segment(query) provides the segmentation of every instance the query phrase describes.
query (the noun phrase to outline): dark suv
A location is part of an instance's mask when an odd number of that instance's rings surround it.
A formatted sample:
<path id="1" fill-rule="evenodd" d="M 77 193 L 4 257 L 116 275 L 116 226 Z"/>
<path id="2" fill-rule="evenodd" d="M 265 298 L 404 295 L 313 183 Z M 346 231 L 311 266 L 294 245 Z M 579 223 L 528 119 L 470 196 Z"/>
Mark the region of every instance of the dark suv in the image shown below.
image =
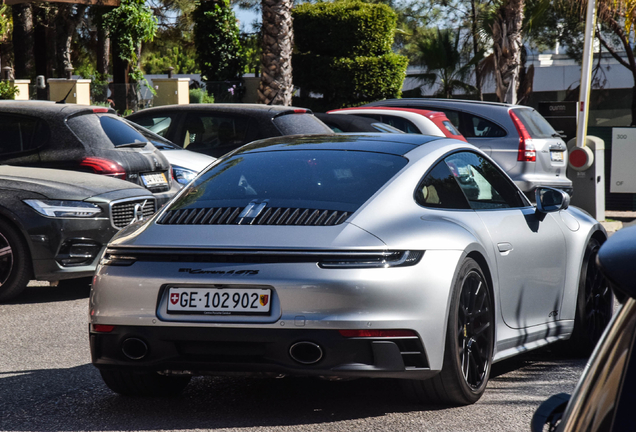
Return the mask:
<path id="1" fill-rule="evenodd" d="M 285 135 L 333 133 L 331 129 L 314 116 L 312 112 L 306 109 L 290 107 L 253 104 L 214 104 L 171 105 L 151 108 L 139 111 L 126 118 L 140 125 L 187 149 L 215 157 L 219 157 L 249 142 L 260 139 Z"/>
<path id="2" fill-rule="evenodd" d="M 63 169 L 101 174 L 129 181 L 145 187 L 153 193 L 159 206 L 168 201 L 180 188 L 172 179 L 168 161 L 150 142 L 109 108 L 70 104 L 62 104 L 45 101 L 0 101 L 0 164 Z"/>
<path id="3" fill-rule="evenodd" d="M 377 101 L 364 106 L 371 107 L 395 107 L 425 109 L 444 112 L 448 118 L 466 139 L 470 143 L 478 147 L 492 157 L 506 172 L 523 192 L 534 200 L 534 190 L 540 186 L 556 187 L 572 194 L 572 182 L 566 176 L 568 157 L 565 143 L 545 119 L 531 107 L 499 103 L 463 100 L 424 98 L 405 98 Z"/>

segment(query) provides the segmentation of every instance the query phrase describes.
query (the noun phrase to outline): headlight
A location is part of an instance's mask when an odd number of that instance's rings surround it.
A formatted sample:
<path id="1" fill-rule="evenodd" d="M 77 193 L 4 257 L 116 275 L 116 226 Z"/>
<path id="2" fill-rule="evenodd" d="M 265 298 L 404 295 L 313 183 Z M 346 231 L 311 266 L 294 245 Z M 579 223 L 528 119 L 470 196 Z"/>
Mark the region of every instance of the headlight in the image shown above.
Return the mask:
<path id="1" fill-rule="evenodd" d="M 190 181 L 196 177 L 197 172 L 189 169 L 178 166 L 172 165 L 173 175 L 174 179 L 179 183 L 183 185 L 187 185 Z"/>
<path id="2" fill-rule="evenodd" d="M 44 216 L 53 217 L 71 217 L 86 218 L 93 217 L 101 213 L 103 211 L 96 205 L 80 201 L 45 200 L 24 200 L 25 203 Z"/>

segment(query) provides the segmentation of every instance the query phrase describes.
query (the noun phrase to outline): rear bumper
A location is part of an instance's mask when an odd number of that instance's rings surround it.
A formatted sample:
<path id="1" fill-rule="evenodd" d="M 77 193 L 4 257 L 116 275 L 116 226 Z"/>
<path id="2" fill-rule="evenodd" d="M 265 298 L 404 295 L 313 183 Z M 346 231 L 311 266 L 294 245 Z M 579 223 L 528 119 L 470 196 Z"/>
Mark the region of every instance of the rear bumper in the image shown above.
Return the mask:
<path id="1" fill-rule="evenodd" d="M 109 333 L 96 333 L 91 325 L 90 332 L 90 344 L 93 365 L 101 369 L 116 368 L 143 371 L 157 371 L 177 374 L 210 375 L 228 373 L 264 373 L 309 376 L 362 377 L 423 379 L 433 376 L 438 371 L 431 371 L 420 339 L 416 337 L 378 338 L 345 338 L 336 330 L 293 329 L 223 328 L 117 326 Z M 297 350 L 308 344 L 309 350 L 305 352 Z"/>

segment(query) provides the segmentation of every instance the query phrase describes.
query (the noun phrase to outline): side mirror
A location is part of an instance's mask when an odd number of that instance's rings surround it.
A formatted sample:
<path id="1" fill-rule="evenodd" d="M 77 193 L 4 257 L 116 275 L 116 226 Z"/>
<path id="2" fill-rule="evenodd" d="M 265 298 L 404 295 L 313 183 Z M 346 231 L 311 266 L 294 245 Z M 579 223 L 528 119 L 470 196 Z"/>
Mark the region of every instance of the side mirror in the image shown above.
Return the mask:
<path id="1" fill-rule="evenodd" d="M 536 189 L 535 194 L 537 209 L 540 213 L 548 213 L 568 209 L 570 202 L 570 196 L 565 192 L 561 190 L 547 187 L 540 187 Z"/>
<path id="2" fill-rule="evenodd" d="M 537 409 L 533 415 L 531 422 L 531 432 L 543 432 L 545 424 L 549 425 L 549 431 L 553 431 L 559 423 L 570 399 L 570 395 L 565 393 L 561 393 L 552 396 L 542 403 Z"/>

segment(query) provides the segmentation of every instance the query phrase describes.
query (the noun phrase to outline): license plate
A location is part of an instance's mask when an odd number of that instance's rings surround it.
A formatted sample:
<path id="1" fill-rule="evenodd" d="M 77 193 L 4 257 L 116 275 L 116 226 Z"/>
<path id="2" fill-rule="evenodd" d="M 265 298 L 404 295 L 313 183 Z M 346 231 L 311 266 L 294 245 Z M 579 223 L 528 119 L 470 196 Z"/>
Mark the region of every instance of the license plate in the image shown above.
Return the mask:
<path id="1" fill-rule="evenodd" d="M 212 315 L 237 315 L 266 314 L 270 312 L 271 294 L 271 289 L 249 288 L 194 288 L 170 287 L 168 294 L 168 313 L 182 313 Z"/>
<path id="2" fill-rule="evenodd" d="M 550 151 L 551 161 L 556 162 L 563 162 L 564 160 L 563 151 Z"/>
<path id="3" fill-rule="evenodd" d="M 145 174 L 141 174 L 142 181 L 146 187 L 151 187 L 160 185 L 161 186 L 167 185 L 167 181 L 165 175 L 162 173 L 147 173 Z"/>

